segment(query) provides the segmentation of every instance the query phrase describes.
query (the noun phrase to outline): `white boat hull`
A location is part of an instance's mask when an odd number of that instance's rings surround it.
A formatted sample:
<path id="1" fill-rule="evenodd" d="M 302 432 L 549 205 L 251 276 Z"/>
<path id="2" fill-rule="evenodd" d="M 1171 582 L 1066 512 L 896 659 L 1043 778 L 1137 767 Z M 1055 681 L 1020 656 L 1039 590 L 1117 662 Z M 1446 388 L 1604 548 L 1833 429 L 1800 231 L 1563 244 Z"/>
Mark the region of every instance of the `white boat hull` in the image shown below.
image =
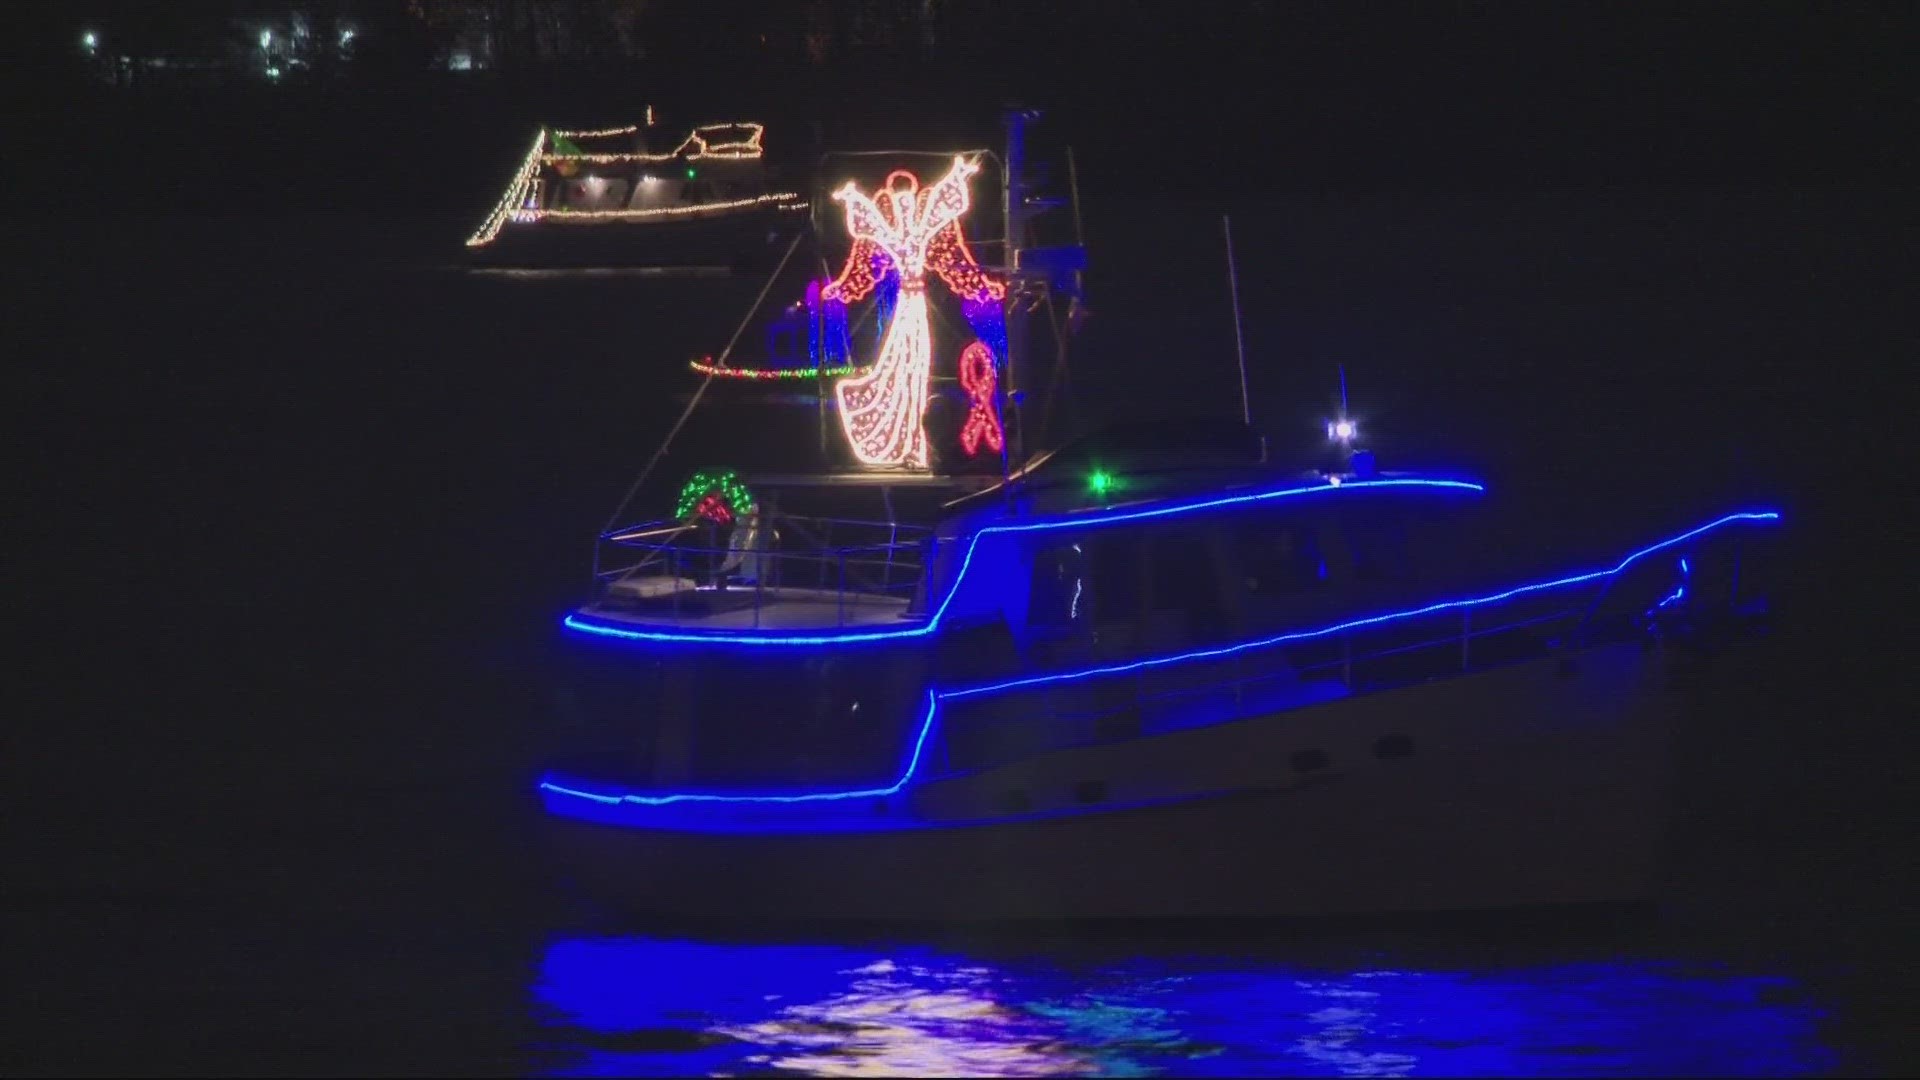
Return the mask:
<path id="1" fill-rule="evenodd" d="M 641 911 L 684 916 L 888 920 L 1364 915 L 1641 900 L 1651 894 L 1658 875 L 1674 697 L 1661 651 L 1629 643 L 1586 652 L 1571 664 L 1549 658 L 1178 733 L 1047 753 L 997 769 L 923 782 L 892 800 L 891 818 L 872 829 L 763 832 L 673 831 L 550 818 L 563 864 L 593 892 Z M 1009 789 L 1021 791 L 1025 812 L 999 810 Z"/>

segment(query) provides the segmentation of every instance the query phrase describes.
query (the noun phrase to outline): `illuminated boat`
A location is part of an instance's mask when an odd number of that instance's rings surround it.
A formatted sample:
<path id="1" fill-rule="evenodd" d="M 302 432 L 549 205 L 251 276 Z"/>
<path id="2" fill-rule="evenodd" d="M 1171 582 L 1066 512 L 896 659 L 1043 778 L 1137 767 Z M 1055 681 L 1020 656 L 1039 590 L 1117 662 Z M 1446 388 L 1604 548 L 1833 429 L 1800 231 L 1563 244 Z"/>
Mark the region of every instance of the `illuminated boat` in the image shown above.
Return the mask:
<path id="1" fill-rule="evenodd" d="M 503 194 L 465 244 L 474 265 L 499 267 L 754 266 L 807 226 L 807 199 L 800 191 L 784 189 L 767 167 L 763 124 L 743 123 L 702 124 L 668 141 L 660 138 L 648 110 L 648 123 L 589 130 L 540 129 Z"/>
<path id="2" fill-rule="evenodd" d="M 843 540 L 807 548 L 798 537 L 827 534 L 828 522 L 788 522 L 781 543 L 702 551 L 675 524 L 612 531 L 607 542 L 636 556 L 565 622 L 582 668 L 568 707 L 581 746 L 538 785 L 571 867 L 600 889 L 650 911 L 767 916 L 963 919 L 1067 916 L 1316 915 L 1640 900 L 1657 879 L 1668 740 L 1692 634 L 1735 620 L 1755 599 L 1751 536 L 1778 516 L 1760 508 L 1717 514 L 1592 566 L 1534 564 L 1487 549 L 1482 485 L 1452 477 L 1367 472 L 1299 473 L 1260 463 L 1154 465 L 1193 454 L 1103 454 L 1097 445 L 1052 455 L 1011 486 L 963 499 L 925 534 L 839 522 Z"/>
<path id="3" fill-rule="evenodd" d="M 968 206 L 969 161 L 954 159 L 943 179 L 842 187 L 854 248 L 840 277 L 807 291 L 816 327 L 848 322 L 835 307 L 894 279 L 901 296 L 872 359 L 826 386 L 845 350 L 811 349 L 822 407 L 837 400 L 850 471 L 805 475 L 700 471 L 658 521 L 614 520 L 600 537 L 593 595 L 563 620 L 568 666 L 538 793 L 563 866 L 594 893 L 652 913 L 752 917 L 956 920 L 1073 917 L 1353 915 L 1638 900 L 1658 879 L 1669 744 L 1687 675 L 1706 643 L 1747 627 L 1764 587 L 1754 543 L 1779 516 L 1765 507 L 1721 507 L 1606 552 L 1531 552 L 1500 543 L 1499 497 L 1471 478 L 1379 470 L 1342 407 L 1323 448 L 1283 461 L 1245 424 L 1122 426 L 1021 456 L 1018 399 L 1005 394 L 1001 312 L 1040 276 L 1071 288 L 1072 251 L 1036 261 L 1016 249 L 998 269 L 974 263 L 955 222 Z M 970 386 L 966 421 L 914 429 L 913 409 L 945 369 Z M 924 278 L 937 274 L 969 306 L 967 343 L 936 340 Z M 769 368 L 742 384 L 798 383 Z M 845 388 L 894 387 L 883 402 Z"/>

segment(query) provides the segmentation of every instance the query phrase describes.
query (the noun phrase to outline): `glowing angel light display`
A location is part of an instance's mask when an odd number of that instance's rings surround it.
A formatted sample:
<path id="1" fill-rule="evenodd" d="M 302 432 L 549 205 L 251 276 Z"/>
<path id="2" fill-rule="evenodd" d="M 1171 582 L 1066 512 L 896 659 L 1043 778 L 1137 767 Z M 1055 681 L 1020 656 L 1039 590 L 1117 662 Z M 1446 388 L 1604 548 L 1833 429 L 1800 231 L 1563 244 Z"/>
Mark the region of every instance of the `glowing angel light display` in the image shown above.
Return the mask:
<path id="1" fill-rule="evenodd" d="M 822 288 L 809 289 L 809 305 L 816 307 L 817 366 L 832 366 L 833 354 L 845 348 L 846 304 L 861 300 L 883 284 L 894 285 L 896 296 L 877 360 L 862 373 L 841 379 L 834 387 L 842 424 L 856 458 L 864 465 L 927 468 L 928 440 L 923 426 L 933 362 L 924 273 L 931 269 L 962 301 L 967 323 L 982 340 L 969 343 L 960 365 L 972 401 L 964 447 L 969 454 L 1002 445 L 1000 421 L 992 399 L 993 367 L 1005 355 L 1004 284 L 994 280 L 972 257 L 959 224 L 969 207 L 968 180 L 979 167 L 957 156 L 945 177 L 923 190 L 913 174 L 896 170 L 870 198 L 850 182 L 833 195 L 845 205 L 853 247 L 840 275 Z"/>

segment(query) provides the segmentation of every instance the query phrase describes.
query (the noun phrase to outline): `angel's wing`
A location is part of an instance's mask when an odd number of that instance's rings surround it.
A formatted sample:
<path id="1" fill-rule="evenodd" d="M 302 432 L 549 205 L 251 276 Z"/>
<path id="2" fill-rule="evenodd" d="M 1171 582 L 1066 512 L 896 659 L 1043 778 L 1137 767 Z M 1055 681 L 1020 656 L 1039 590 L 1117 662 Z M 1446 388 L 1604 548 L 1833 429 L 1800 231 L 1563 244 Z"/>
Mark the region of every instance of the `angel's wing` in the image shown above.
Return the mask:
<path id="1" fill-rule="evenodd" d="M 931 235 L 963 216 L 970 207 L 969 182 L 971 176 L 980 167 L 957 155 L 947 175 L 926 190 L 919 212 L 918 230 L 924 235 Z"/>
<path id="2" fill-rule="evenodd" d="M 904 246 L 904 239 L 869 196 L 859 192 L 850 182 L 834 194 L 834 198 L 844 203 L 847 211 L 847 225 L 849 234 L 857 240 L 867 240 L 892 253 L 900 251 Z"/>

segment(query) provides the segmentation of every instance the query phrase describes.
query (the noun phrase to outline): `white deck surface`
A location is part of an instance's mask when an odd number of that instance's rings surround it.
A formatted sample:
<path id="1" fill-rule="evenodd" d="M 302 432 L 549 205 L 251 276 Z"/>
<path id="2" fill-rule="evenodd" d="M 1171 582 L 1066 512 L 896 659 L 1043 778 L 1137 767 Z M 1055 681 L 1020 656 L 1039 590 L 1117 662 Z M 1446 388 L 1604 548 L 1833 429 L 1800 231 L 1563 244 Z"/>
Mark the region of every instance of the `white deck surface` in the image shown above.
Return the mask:
<path id="1" fill-rule="evenodd" d="M 698 606 L 715 598 L 714 592 L 681 592 L 688 609 L 677 615 L 673 612 L 671 578 L 619 583 L 614 592 L 652 597 L 645 611 L 626 610 L 599 601 L 582 609 L 594 617 L 641 626 L 667 626 L 685 629 L 733 630 L 794 630 L 894 626 L 913 621 L 903 618 L 909 602 L 899 597 L 828 590 L 785 588 L 760 590 L 756 603 L 708 614 L 697 613 Z M 728 590 L 744 599 L 755 596 L 751 585 Z"/>

